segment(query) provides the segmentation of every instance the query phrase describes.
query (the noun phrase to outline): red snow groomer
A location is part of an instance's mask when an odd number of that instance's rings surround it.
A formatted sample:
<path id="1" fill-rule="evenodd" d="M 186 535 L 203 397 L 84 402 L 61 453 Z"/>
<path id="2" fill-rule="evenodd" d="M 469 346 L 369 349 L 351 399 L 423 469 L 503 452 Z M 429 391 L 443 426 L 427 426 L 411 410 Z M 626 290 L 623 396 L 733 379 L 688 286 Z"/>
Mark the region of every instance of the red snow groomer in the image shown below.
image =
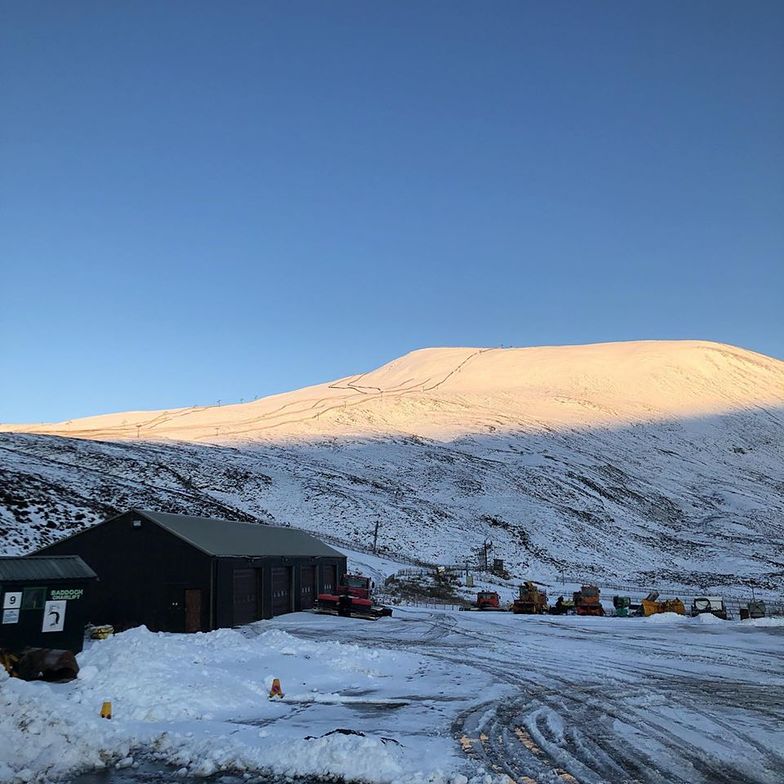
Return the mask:
<path id="1" fill-rule="evenodd" d="M 579 591 L 573 593 L 573 601 L 576 615 L 585 616 L 604 616 L 605 613 L 600 601 L 600 592 L 598 587 L 593 585 L 583 585 Z"/>
<path id="2" fill-rule="evenodd" d="M 373 582 L 370 578 L 360 574 L 346 574 L 337 588 L 335 593 L 323 593 L 318 595 L 315 610 L 320 613 L 324 613 L 346 617 L 356 617 L 372 620 L 376 620 L 381 617 L 392 615 L 392 609 L 374 603 L 372 597 Z"/>
<path id="3" fill-rule="evenodd" d="M 474 605 L 478 610 L 485 611 L 501 611 L 502 609 L 499 595 L 497 592 L 485 591 L 479 591 Z"/>

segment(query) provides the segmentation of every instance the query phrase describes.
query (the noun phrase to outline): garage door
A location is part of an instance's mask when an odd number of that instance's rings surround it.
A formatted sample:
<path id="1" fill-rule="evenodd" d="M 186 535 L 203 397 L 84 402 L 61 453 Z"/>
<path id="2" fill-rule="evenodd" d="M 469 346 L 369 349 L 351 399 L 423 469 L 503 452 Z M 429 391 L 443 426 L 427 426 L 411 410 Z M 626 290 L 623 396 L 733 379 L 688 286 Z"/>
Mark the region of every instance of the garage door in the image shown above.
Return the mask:
<path id="1" fill-rule="evenodd" d="M 302 609 L 308 609 L 313 607 L 316 597 L 316 566 L 301 566 L 301 572 L 300 605 Z"/>
<path id="2" fill-rule="evenodd" d="M 235 626 L 250 623 L 260 618 L 259 610 L 257 570 L 250 568 L 234 569 L 234 581 L 233 621 Z"/>
<path id="3" fill-rule="evenodd" d="M 272 567 L 272 611 L 273 615 L 278 615 L 291 612 L 292 608 L 291 603 L 291 567 Z"/>
<path id="4" fill-rule="evenodd" d="M 325 565 L 322 567 L 323 583 L 323 591 L 326 593 L 331 593 L 335 591 L 337 586 L 337 567 L 334 565 Z"/>

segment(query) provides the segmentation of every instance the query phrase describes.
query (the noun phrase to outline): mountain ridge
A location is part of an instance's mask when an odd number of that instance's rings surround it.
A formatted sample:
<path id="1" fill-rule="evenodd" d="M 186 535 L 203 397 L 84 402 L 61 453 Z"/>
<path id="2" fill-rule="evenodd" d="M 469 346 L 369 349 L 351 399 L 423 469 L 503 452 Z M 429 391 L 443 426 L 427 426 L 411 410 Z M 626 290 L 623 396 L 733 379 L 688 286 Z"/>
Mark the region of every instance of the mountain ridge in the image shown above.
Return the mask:
<path id="1" fill-rule="evenodd" d="M 616 411 L 623 424 L 653 416 L 660 418 L 732 411 L 740 405 L 784 405 L 784 362 L 729 345 L 704 341 L 634 341 L 574 346 L 515 348 L 427 348 L 411 352 L 370 371 L 244 403 L 113 413 L 41 425 L 0 425 L 0 431 L 60 434 L 91 438 L 137 438 L 206 441 L 255 438 L 280 437 L 329 433 L 330 427 L 357 432 L 357 408 L 378 408 L 380 403 L 405 399 L 477 403 L 476 396 L 503 397 L 501 410 L 517 414 L 523 406 L 532 419 L 548 425 L 608 422 Z M 369 432 L 407 432 L 411 423 L 374 410 Z M 414 422 L 434 438 L 440 436 L 432 421 Z M 462 431 L 454 416 L 443 434 L 448 438 Z M 327 414 L 328 426 L 318 426 L 311 422 Z M 340 418 L 341 410 L 351 411 L 354 417 Z M 568 406 L 580 406 L 569 413 Z"/>

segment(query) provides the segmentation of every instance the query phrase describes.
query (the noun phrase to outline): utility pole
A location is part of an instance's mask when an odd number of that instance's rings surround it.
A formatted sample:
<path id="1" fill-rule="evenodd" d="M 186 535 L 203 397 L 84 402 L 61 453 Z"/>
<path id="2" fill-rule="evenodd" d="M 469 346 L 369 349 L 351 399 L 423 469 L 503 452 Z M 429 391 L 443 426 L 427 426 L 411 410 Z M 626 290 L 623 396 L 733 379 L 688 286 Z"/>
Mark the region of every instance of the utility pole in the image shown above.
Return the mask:
<path id="1" fill-rule="evenodd" d="M 380 522 L 378 519 L 375 524 L 373 543 L 373 555 L 377 554 L 377 544 L 379 529 Z"/>

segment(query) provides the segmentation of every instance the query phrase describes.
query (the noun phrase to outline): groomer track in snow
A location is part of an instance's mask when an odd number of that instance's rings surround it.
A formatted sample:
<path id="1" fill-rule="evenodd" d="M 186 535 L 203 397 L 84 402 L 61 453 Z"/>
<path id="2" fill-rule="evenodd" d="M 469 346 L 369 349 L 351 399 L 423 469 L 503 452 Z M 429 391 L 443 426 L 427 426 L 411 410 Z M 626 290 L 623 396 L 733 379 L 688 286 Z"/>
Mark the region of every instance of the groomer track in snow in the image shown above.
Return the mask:
<path id="1" fill-rule="evenodd" d="M 449 688 L 454 695 L 466 690 L 463 668 L 473 669 L 478 703 L 458 713 L 451 730 L 468 760 L 524 784 L 780 784 L 784 760 L 784 618 L 732 624 L 707 615 L 694 619 L 670 615 L 641 619 L 561 618 L 535 617 L 517 618 L 511 614 L 431 613 L 417 611 L 385 622 L 383 636 L 377 628 L 342 627 L 339 636 L 375 646 L 420 653 L 427 659 L 450 663 L 460 674 Z M 504 696 L 497 698 L 484 685 L 489 678 L 494 687 L 507 687 Z M 429 681 L 421 696 L 426 700 L 436 689 Z M 484 688 L 492 699 L 481 700 Z"/>

